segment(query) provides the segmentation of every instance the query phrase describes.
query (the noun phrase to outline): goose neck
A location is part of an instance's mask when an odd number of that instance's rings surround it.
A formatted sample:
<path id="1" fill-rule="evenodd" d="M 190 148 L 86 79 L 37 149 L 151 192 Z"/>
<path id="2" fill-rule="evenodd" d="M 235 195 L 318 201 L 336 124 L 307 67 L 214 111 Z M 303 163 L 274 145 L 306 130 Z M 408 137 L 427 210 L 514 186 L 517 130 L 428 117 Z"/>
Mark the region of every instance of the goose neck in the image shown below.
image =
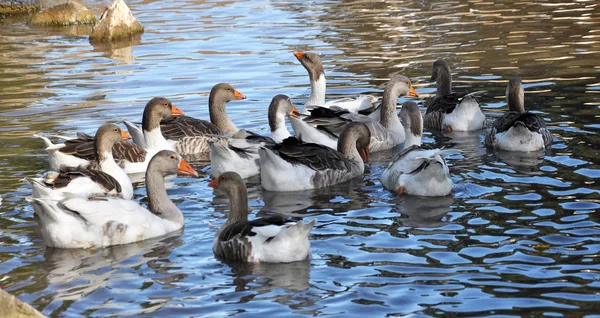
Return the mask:
<path id="1" fill-rule="evenodd" d="M 321 74 L 316 80 L 311 79 L 311 91 L 309 99 L 307 102 L 307 105 L 314 105 L 321 106 L 325 105 L 326 82 L 325 74 Z"/>
<path id="2" fill-rule="evenodd" d="M 239 130 L 236 126 L 231 120 L 226 111 L 226 101 L 215 98 L 212 94 L 209 98 L 209 109 L 210 121 L 220 129 L 224 133 L 236 132 Z"/>
<path id="3" fill-rule="evenodd" d="M 182 225 L 184 222 L 183 215 L 177 206 L 169 198 L 166 191 L 164 181 L 164 176 L 159 171 L 155 171 L 149 168 L 146 174 L 146 180 L 145 178 L 148 198 L 148 206 L 150 211 L 166 220 Z"/>

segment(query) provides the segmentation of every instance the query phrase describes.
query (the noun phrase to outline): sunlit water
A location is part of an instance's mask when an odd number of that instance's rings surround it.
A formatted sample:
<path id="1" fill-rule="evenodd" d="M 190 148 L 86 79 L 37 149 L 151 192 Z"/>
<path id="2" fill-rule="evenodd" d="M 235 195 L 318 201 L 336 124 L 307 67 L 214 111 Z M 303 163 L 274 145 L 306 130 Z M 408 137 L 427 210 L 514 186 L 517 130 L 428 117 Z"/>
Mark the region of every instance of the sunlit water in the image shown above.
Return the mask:
<path id="1" fill-rule="evenodd" d="M 3 201 L 0 210 L 0 286 L 48 315 L 76 316 L 137 315 L 148 312 L 153 316 L 222 316 L 226 314 L 382 316 L 386 314 L 428 316 L 512 315 L 519 316 L 579 316 L 597 314 L 600 297 L 600 226 L 598 222 L 600 163 L 598 158 L 600 121 L 600 9 L 595 1 L 570 2 L 458 1 L 441 4 L 436 1 L 377 2 L 241 1 L 127 1 L 132 11 L 147 30 L 133 46 L 93 48 L 86 39 L 90 28 L 58 29 L 32 28 L 21 22 L 0 20 L 0 191 Z M 266 109 L 272 96 L 286 93 L 300 107 L 309 95 L 308 76 L 292 54 L 295 49 L 321 53 L 328 78 L 328 98 L 354 95 L 362 92 L 381 93 L 381 85 L 396 72 L 410 77 L 424 101 L 434 93 L 435 85 L 429 80 L 434 59 L 447 58 L 453 70 L 456 93 L 477 92 L 490 122 L 506 108 L 503 97 L 508 78 L 520 74 L 526 86 L 526 107 L 541 114 L 556 138 L 550 151 L 531 155 L 489 152 L 482 147 L 483 132 L 425 137 L 426 143 L 461 150 L 447 155 L 456 186 L 453 196 L 438 198 L 398 197 L 381 188 L 378 178 L 394 152 L 375 155 L 362 180 L 325 190 L 282 194 L 262 192 L 255 178 L 249 181 L 251 217 L 274 211 L 319 220 L 311 235 L 312 259 L 301 263 L 244 266 L 216 261 L 211 250 L 212 237 L 227 215 L 226 198 L 207 187 L 209 167 L 197 167 L 205 173 L 198 179 L 178 178 L 168 193 L 185 214 L 185 229 L 166 238 L 94 251 L 48 249 L 36 233 L 32 208 L 25 200 L 32 190 L 19 179 L 43 173 L 48 168 L 42 141 L 30 137 L 37 132 L 73 135 L 78 131 L 93 133 L 101 123 L 140 119 L 145 102 L 155 96 L 165 96 L 190 115 L 207 119 L 207 93 L 216 82 L 230 82 L 249 99 L 228 104 L 228 112 L 237 126 L 267 133 Z M 105 2 L 89 1 L 88 6 L 99 15 Z M 135 191 L 141 201 L 146 193 L 142 187 Z"/>

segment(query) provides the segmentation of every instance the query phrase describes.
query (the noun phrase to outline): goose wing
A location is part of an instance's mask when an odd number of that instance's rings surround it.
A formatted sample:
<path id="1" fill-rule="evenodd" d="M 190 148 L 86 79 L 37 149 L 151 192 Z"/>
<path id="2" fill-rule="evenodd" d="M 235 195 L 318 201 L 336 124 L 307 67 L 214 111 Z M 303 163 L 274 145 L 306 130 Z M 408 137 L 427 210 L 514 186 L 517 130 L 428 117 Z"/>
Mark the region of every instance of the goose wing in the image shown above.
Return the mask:
<path id="1" fill-rule="evenodd" d="M 443 95 L 441 96 L 437 96 L 431 101 L 427 107 L 426 114 L 435 112 L 450 113 L 455 109 L 460 100 L 455 93 Z"/>
<path id="2" fill-rule="evenodd" d="M 109 174 L 99 170 L 90 169 L 81 167 L 78 168 L 69 168 L 68 170 L 60 172 L 57 177 L 53 179 L 51 183 L 46 183 L 56 189 L 63 188 L 67 187 L 72 181 L 78 178 L 82 177 L 86 177 L 106 190 L 106 192 L 115 191 L 119 193 L 123 192 L 120 184 L 114 177 Z"/>
<path id="3" fill-rule="evenodd" d="M 177 140 L 187 137 L 192 137 L 201 135 L 214 134 L 219 135 L 221 132 L 218 127 L 208 121 L 186 116 L 175 116 L 171 117 L 168 117 L 161 120 L 161 132 L 166 139 Z"/>
<path id="4" fill-rule="evenodd" d="M 331 169 L 341 170 L 344 169 L 349 170 L 348 160 L 339 152 L 323 145 L 312 143 L 303 143 L 294 137 L 289 137 L 281 143 L 270 147 L 268 147 L 281 157 L 283 159 L 292 164 L 299 164 L 307 166 L 316 171 Z"/>

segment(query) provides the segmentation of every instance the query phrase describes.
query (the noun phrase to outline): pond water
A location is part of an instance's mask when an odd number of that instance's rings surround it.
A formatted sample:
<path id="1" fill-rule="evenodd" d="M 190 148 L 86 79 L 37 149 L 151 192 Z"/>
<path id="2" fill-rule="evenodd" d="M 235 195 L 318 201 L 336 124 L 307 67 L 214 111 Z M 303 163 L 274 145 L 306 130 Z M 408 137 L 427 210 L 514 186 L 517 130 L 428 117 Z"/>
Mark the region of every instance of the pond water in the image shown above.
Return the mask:
<path id="1" fill-rule="evenodd" d="M 600 8 L 596 1 L 544 2 L 460 0 L 440 3 L 436 1 L 131 1 L 127 4 L 146 30 L 141 39 L 119 46 L 92 47 L 87 40 L 88 28 L 33 28 L 18 20 L 0 20 L 0 190 L 0 286 L 50 316 L 150 316 L 300 315 L 527 316 L 593 316 L 600 300 L 600 186 L 600 146 Z M 483 148 L 483 133 L 424 136 L 428 144 L 462 150 L 447 155 L 455 188 L 453 196 L 438 198 L 398 197 L 383 189 L 378 179 L 394 152 L 380 154 L 368 165 L 364 179 L 324 190 L 281 194 L 262 191 L 256 178 L 248 181 L 252 217 L 276 212 L 318 219 L 311 235 L 312 259 L 298 264 L 229 265 L 214 258 L 211 248 L 213 235 L 227 216 L 226 198 L 207 186 L 209 168 L 200 166 L 201 178 L 176 178 L 169 194 L 185 214 L 185 229 L 166 238 L 99 250 L 60 250 L 47 248 L 36 233 L 32 207 L 25 199 L 32 189 L 20 179 L 41 174 L 48 168 L 42 141 L 31 137 L 36 132 L 73 135 L 78 131 L 93 132 L 103 122 L 139 121 L 146 101 L 155 96 L 166 96 L 189 115 L 207 119 L 208 91 L 217 82 L 230 82 L 249 99 L 228 104 L 228 111 L 237 126 L 267 133 L 266 109 L 275 94 L 287 94 L 301 107 L 309 95 L 308 75 L 292 54 L 296 49 L 321 53 L 328 78 L 328 99 L 367 92 L 381 94 L 381 86 L 393 73 L 409 76 L 421 96 L 420 105 L 435 93 L 435 84 L 430 81 L 432 62 L 444 57 L 453 69 L 456 93 L 479 91 L 478 98 L 488 116 L 488 125 L 507 108 L 503 96 L 508 79 L 519 74 L 525 83 L 526 108 L 541 114 L 556 138 L 549 152 L 529 155 L 491 152 Z M 98 15 L 105 5 L 104 1 L 86 1 L 87 6 Z M 144 199 L 145 188 L 138 188 L 135 199 Z"/>

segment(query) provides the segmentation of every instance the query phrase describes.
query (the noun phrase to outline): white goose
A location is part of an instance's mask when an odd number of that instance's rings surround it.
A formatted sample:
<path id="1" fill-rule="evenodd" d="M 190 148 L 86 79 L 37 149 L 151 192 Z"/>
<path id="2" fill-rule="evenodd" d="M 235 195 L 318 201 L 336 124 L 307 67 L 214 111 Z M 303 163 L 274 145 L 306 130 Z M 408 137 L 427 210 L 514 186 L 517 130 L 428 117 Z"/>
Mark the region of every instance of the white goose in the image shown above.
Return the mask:
<path id="1" fill-rule="evenodd" d="M 542 118 L 537 115 L 530 112 L 526 112 L 524 108 L 524 91 L 520 77 L 514 77 L 509 82 L 506 91 L 506 97 L 509 111 L 495 121 L 491 128 L 486 135 L 485 140 L 486 146 L 490 148 L 511 151 L 519 151 L 528 152 L 542 150 L 551 145 L 553 137 Z"/>
<path id="2" fill-rule="evenodd" d="M 307 223 L 290 221 L 280 216 L 275 216 L 248 221 L 248 201 L 246 187 L 241 177 L 236 172 L 225 172 L 208 184 L 210 186 L 226 193 L 229 198 L 229 205 L 230 211 L 226 223 L 218 230 L 213 241 L 213 251 L 218 258 L 229 260 L 245 262 L 259 262 L 284 263 L 304 260 L 310 256 L 310 243 L 307 237 L 316 222 L 316 218 Z"/>
<path id="3" fill-rule="evenodd" d="M 42 236 L 48 246 L 60 248 L 97 248 L 130 243 L 164 235 L 182 228 L 184 223 L 184 219 L 182 213 L 167 195 L 164 183 L 164 177 L 178 172 L 187 175 L 197 176 L 196 172 L 182 159 L 173 151 L 164 150 L 157 153 L 150 162 L 146 174 L 146 184 L 148 196 L 148 210 L 134 201 L 111 197 L 89 198 L 74 196 L 60 201 L 47 198 L 35 198 L 31 199 L 36 214 L 39 218 Z"/>
<path id="4" fill-rule="evenodd" d="M 164 149 L 171 150 L 173 149 L 172 145 L 162 136 L 160 125 L 160 121 L 167 116 L 178 116 L 183 115 L 182 111 L 171 103 L 168 99 L 161 97 L 155 97 L 146 104 L 143 115 L 142 124 L 142 129 L 146 146 L 147 147 L 143 148 L 136 144 L 129 142 L 118 142 L 113 147 L 113 156 L 128 174 L 144 172 L 152 156 L 159 151 Z M 81 165 L 86 165 L 95 160 L 94 143 L 93 138 L 87 134 L 77 133 L 78 139 L 67 140 L 64 144 L 54 144 L 46 137 L 38 136 L 45 141 L 49 155 L 50 167 L 53 170 L 59 170 L 68 167 L 77 167 Z"/>
<path id="5" fill-rule="evenodd" d="M 293 54 L 308 72 L 311 86 L 311 91 L 309 99 L 301 111 L 302 114 L 308 114 L 308 111 L 315 106 L 329 108 L 333 106 L 349 111 L 350 113 L 367 112 L 372 112 L 375 108 L 375 104 L 379 98 L 371 95 L 361 95 L 356 98 L 344 98 L 325 102 L 326 88 L 326 80 L 323 65 L 321 59 L 317 54 L 309 52 L 301 52 L 297 51 Z"/>
<path id="6" fill-rule="evenodd" d="M 113 158 L 112 151 L 113 145 L 121 139 L 131 138 L 128 134 L 120 129 L 115 124 L 105 124 L 99 128 L 94 139 L 95 161 L 86 167 L 82 166 L 65 170 L 58 173 L 48 173 L 53 176 L 45 179 L 39 178 L 26 179 L 33 184 L 33 197 L 38 198 L 48 194 L 50 198 L 59 199 L 64 198 L 64 193 L 80 193 L 88 195 L 112 195 L 119 196 L 125 199 L 131 199 L 133 195 L 133 187 L 130 179 L 123 169 L 117 165 Z"/>
<path id="7" fill-rule="evenodd" d="M 241 130 L 225 142 L 211 143 L 210 157 L 212 176 L 217 177 L 221 174 L 227 171 L 232 171 L 237 172 L 242 178 L 246 178 L 260 174 L 259 148 L 266 144 L 274 145 L 291 136 L 285 125 L 285 116 L 297 117 L 298 111 L 292 103 L 289 97 L 285 95 L 276 95 L 272 100 L 269 106 L 268 113 L 268 120 L 271 133 L 271 138 L 262 136 Z"/>
<path id="8" fill-rule="evenodd" d="M 405 132 L 401 122 L 396 115 L 396 102 L 399 96 L 409 96 L 418 97 L 418 93 L 414 89 L 407 77 L 400 75 L 394 75 L 388 83 L 384 91 L 382 103 L 380 110 L 380 118 L 378 122 L 371 117 L 359 114 L 352 114 L 344 110 L 328 109 L 317 107 L 311 110 L 312 115 L 303 119 L 289 118 L 297 137 L 306 142 L 322 144 L 331 148 L 336 149 L 339 135 L 346 125 L 351 122 L 359 122 L 367 124 L 371 133 L 370 148 L 372 152 L 390 149 L 404 142 L 405 138 Z"/>
<path id="9" fill-rule="evenodd" d="M 325 146 L 312 143 L 300 143 L 296 138 L 291 137 L 278 144 L 271 146 L 266 146 L 260 149 L 261 184 L 264 189 L 271 191 L 296 191 L 320 188 L 337 184 L 361 176 L 364 172 L 364 162 L 368 160 L 370 134 L 368 127 L 361 123 L 352 123 L 347 125 L 342 133 L 338 142 L 338 151 Z"/>
<path id="10" fill-rule="evenodd" d="M 482 129 L 485 125 L 485 116 L 481 110 L 480 106 L 473 95 L 466 95 L 461 99 L 455 94 L 451 92 L 452 82 L 452 77 L 450 68 L 445 60 L 440 59 L 433 63 L 433 69 L 431 79 L 436 81 L 436 95 L 432 101 L 428 104 L 426 113 L 424 116 L 425 127 L 435 130 L 442 130 L 447 132 L 458 131 L 470 131 Z"/>
<path id="11" fill-rule="evenodd" d="M 444 196 L 450 194 L 454 184 L 450 177 L 447 164 L 442 154 L 446 151 L 439 149 L 427 149 L 421 146 L 421 140 L 423 128 L 423 123 L 420 112 L 417 105 L 412 102 L 404 102 L 400 115 L 406 126 L 407 140 L 402 151 L 398 153 L 381 175 L 381 182 L 384 187 L 395 192 L 399 195 L 406 193 L 411 195 L 428 196 Z"/>

